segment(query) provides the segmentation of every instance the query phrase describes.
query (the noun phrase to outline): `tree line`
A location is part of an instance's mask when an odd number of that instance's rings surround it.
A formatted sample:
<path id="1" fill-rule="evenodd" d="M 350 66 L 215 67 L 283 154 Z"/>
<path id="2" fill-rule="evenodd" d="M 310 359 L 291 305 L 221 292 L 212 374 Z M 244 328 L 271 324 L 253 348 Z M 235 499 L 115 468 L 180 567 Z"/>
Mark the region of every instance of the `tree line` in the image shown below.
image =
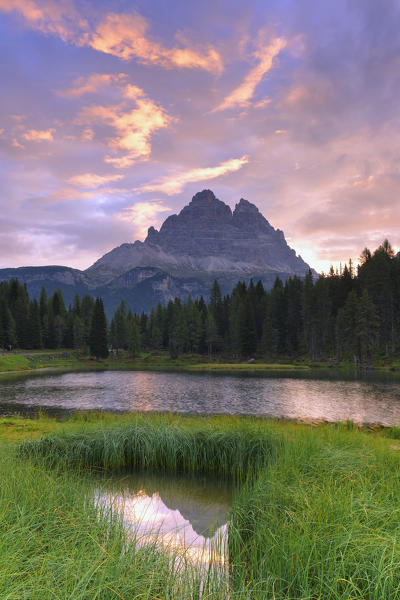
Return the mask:
<path id="1" fill-rule="evenodd" d="M 0 283 L 0 347 L 9 350 L 20 348 L 28 350 L 41 349 L 74 348 L 88 352 L 97 357 L 106 357 L 108 353 L 108 341 L 107 324 L 102 300 L 98 297 L 95 301 L 90 295 L 86 295 L 81 299 L 77 293 L 72 304 L 67 310 L 61 290 L 56 290 L 52 295 L 48 296 L 43 286 L 39 300 L 30 298 L 25 284 L 20 284 L 16 278 Z"/>
<path id="2" fill-rule="evenodd" d="M 43 287 L 39 301 L 30 299 L 25 286 L 14 280 L 0 284 L 0 347 L 49 348 L 72 347 L 99 356 L 106 356 L 109 348 L 127 350 L 131 356 L 137 356 L 141 350 L 168 350 L 173 358 L 185 353 L 195 353 L 240 358 L 263 356 L 268 358 L 308 356 L 313 360 L 332 358 L 338 360 L 351 358 L 356 363 L 368 363 L 374 355 L 391 355 L 400 349 L 400 259 L 387 240 L 372 253 L 367 247 L 362 253 L 356 271 L 351 262 L 338 271 L 331 268 L 329 274 L 313 278 L 311 271 L 302 279 L 292 276 L 284 284 L 278 276 L 271 291 L 266 291 L 261 282 L 253 283 L 238 282 L 230 294 L 223 296 L 216 280 L 213 285 L 208 303 L 202 298 L 183 302 L 178 298 L 164 306 L 160 303 L 148 313 L 135 314 L 122 302 L 115 312 L 108 327 L 102 301 L 86 295 L 82 298 L 77 295 L 67 310 L 60 289 L 48 297 Z"/>

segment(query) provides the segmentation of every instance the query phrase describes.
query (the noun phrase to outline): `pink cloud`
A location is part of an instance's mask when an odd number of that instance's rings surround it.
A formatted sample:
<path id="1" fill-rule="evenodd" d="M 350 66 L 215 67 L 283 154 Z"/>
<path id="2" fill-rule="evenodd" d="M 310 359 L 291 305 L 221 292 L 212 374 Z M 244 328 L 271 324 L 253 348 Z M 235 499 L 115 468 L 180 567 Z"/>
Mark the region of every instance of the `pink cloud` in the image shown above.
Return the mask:
<path id="1" fill-rule="evenodd" d="M 245 155 L 238 159 L 230 159 L 213 167 L 199 168 L 191 169 L 185 172 L 178 172 L 153 183 L 143 185 L 135 189 L 142 192 L 162 192 L 168 195 L 180 193 L 186 184 L 213 179 L 236 171 L 249 162 L 249 158 Z"/>
<path id="2" fill-rule="evenodd" d="M 264 77 L 273 67 L 273 60 L 286 45 L 288 43 L 283 39 L 279 38 L 275 38 L 265 47 L 261 48 L 254 53 L 254 57 L 259 61 L 249 72 L 241 84 L 232 91 L 214 111 L 220 111 L 238 106 L 246 106 L 253 96 L 258 85 Z"/>
<path id="3" fill-rule="evenodd" d="M 155 224 L 158 217 L 161 213 L 172 210 L 172 209 L 164 204 L 160 201 L 152 201 L 148 202 L 142 201 L 144 202 L 138 202 L 133 205 L 126 208 L 121 213 L 117 215 L 117 219 L 121 221 L 126 221 L 133 224 L 135 228 L 135 234 L 141 238 L 144 238 L 150 225 L 151 226 Z"/>
<path id="4" fill-rule="evenodd" d="M 172 123 L 173 119 L 163 108 L 147 97 L 139 87 L 128 84 L 122 91 L 125 101 L 118 105 L 110 106 L 93 105 L 82 109 L 78 118 L 78 122 L 87 125 L 102 123 L 109 125 L 114 128 L 116 135 L 106 141 L 114 154 L 106 156 L 105 161 L 118 168 L 126 168 L 132 165 L 136 160 L 148 160 L 151 153 L 151 136 L 159 130 L 167 127 Z M 136 107 L 132 109 L 132 101 Z"/>
<path id="5" fill-rule="evenodd" d="M 199 69 L 218 74 L 224 69 L 220 54 L 213 47 L 209 46 L 205 49 L 195 49 L 186 42 L 182 47 L 175 45 L 168 47 L 152 39 L 148 34 L 149 24 L 140 14 L 121 14 L 111 13 L 103 17 L 96 26 L 77 11 L 72 3 L 67 0 L 61 1 L 45 0 L 40 2 L 33 0 L 0 0 L 0 11 L 7 12 L 16 12 L 22 16 L 30 27 L 46 34 L 53 34 L 58 36 L 64 41 L 80 46 L 88 46 L 100 52 L 113 55 L 123 60 L 137 59 L 144 64 L 152 64 L 167 68 L 178 68 Z"/>
<path id="6" fill-rule="evenodd" d="M 66 90 L 57 90 L 57 95 L 68 98 L 76 98 L 85 94 L 98 92 L 106 87 L 113 85 L 118 85 L 126 81 L 127 75 L 123 73 L 115 74 L 101 74 L 95 73 L 86 78 L 80 76 L 74 83 L 72 87 Z"/>
<path id="7" fill-rule="evenodd" d="M 53 135 L 56 129 L 51 128 L 47 130 L 38 130 L 32 129 L 28 131 L 22 135 L 23 139 L 30 141 L 40 142 L 45 141 L 53 141 L 54 139 Z"/>
<path id="8" fill-rule="evenodd" d="M 77 187 L 90 188 L 97 188 L 102 186 L 108 183 L 118 181 L 122 179 L 123 175 L 118 174 L 110 175 L 100 175 L 92 173 L 86 173 L 84 174 L 76 175 L 69 178 L 67 182 Z"/>
<path id="9" fill-rule="evenodd" d="M 87 41 L 88 45 L 97 50 L 108 54 L 112 54 L 122 59 L 127 60 L 135 57 L 145 64 L 155 64 L 167 68 L 188 68 L 201 69 L 219 74 L 223 68 L 221 57 L 214 48 L 208 47 L 205 52 L 196 50 L 190 47 L 182 48 L 176 47 L 168 48 L 150 39 L 147 34 L 148 23 L 142 16 L 138 15 L 109 14 L 96 28 L 95 32 Z"/>

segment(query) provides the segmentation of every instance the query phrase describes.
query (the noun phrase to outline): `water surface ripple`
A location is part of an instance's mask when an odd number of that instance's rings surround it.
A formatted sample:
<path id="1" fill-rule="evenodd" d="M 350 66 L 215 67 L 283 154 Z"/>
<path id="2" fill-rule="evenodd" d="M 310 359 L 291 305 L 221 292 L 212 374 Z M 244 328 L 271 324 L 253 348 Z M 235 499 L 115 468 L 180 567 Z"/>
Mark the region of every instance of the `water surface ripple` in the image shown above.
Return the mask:
<path id="1" fill-rule="evenodd" d="M 29 414 L 41 408 L 56 413 L 73 410 L 148 411 L 200 414 L 211 414 L 258 415 L 294 419 L 316 420 L 321 419 L 330 421 L 351 420 L 357 423 L 380 423 L 384 425 L 400 425 L 400 383 L 396 381 L 351 380 L 347 381 L 285 377 L 245 377 L 202 374 L 125 371 L 97 371 L 5 379 L 0 380 L 0 414 L 20 413 Z"/>

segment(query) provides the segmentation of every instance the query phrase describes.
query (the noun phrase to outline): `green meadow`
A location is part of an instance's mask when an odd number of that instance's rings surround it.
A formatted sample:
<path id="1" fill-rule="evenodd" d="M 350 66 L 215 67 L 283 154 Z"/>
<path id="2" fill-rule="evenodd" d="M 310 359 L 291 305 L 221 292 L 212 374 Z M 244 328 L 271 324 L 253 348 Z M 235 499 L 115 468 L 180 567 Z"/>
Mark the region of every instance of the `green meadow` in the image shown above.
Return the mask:
<path id="1" fill-rule="evenodd" d="M 400 597 L 400 431 L 396 428 L 375 430 L 359 429 L 349 423 L 313 426 L 254 418 L 216 417 L 180 417 L 172 415 L 109 415 L 102 413 L 77 413 L 62 423 L 41 415 L 36 419 L 0 419 L 1 460 L 0 467 L 0 597 L 6 599 L 155 599 L 174 598 L 253 599 L 392 599 Z M 93 474 L 123 472 L 129 470 L 210 475 L 233 480 L 236 484 L 228 537 L 229 582 L 211 570 L 206 580 L 191 562 L 178 570 L 171 567 L 178 558 L 154 545 L 140 547 L 125 530 L 119 517 L 95 506 Z"/>

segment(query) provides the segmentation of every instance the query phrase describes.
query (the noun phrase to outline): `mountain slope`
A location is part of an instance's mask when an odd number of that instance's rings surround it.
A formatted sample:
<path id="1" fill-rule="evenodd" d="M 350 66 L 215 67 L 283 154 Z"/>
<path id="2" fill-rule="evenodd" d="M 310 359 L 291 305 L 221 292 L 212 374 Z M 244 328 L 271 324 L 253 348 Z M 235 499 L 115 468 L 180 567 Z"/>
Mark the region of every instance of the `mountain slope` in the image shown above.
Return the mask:
<path id="1" fill-rule="evenodd" d="M 168 217 L 159 231 L 150 226 L 145 242 L 136 241 L 132 244 L 123 244 L 105 255 L 97 261 L 86 272 L 88 276 L 104 283 L 134 267 L 156 267 L 178 276 L 206 274 L 210 277 L 231 276 L 248 278 L 255 275 L 276 273 L 304 276 L 309 267 L 286 243 L 283 232 L 273 228 L 254 205 L 243 199 L 236 205 L 233 213 L 228 205 L 217 199 L 211 190 L 204 190 L 194 196 L 190 204 L 184 207 L 179 214 Z"/>
<path id="2" fill-rule="evenodd" d="M 109 315 L 113 312 L 123 298 L 135 312 L 147 311 L 159 301 L 163 303 L 180 296 L 184 301 L 190 295 L 195 298 L 202 295 L 207 299 L 214 278 L 219 280 L 223 293 L 229 292 L 238 280 L 260 279 L 267 289 L 271 288 L 277 276 L 284 280 L 293 275 L 303 277 L 310 267 L 287 245 L 283 232 L 274 229 L 254 205 L 242 198 L 233 211 L 227 205 L 216 198 L 212 191 L 204 190 L 194 196 L 189 205 L 185 206 L 179 214 L 168 217 L 158 231 L 151 226 L 144 242 L 125 243 L 107 253 L 85 271 L 58 266 L 40 267 L 27 267 L 0 270 L 0 281 L 16 277 L 26 284 L 31 295 L 38 297 L 43 284 L 49 293 L 60 287 L 68 304 L 76 293 L 102 297 Z"/>

